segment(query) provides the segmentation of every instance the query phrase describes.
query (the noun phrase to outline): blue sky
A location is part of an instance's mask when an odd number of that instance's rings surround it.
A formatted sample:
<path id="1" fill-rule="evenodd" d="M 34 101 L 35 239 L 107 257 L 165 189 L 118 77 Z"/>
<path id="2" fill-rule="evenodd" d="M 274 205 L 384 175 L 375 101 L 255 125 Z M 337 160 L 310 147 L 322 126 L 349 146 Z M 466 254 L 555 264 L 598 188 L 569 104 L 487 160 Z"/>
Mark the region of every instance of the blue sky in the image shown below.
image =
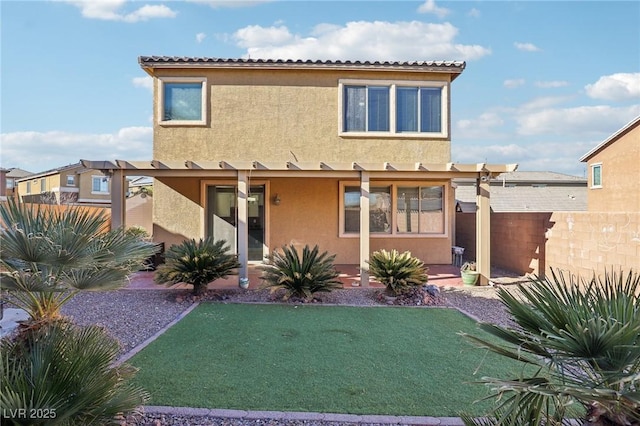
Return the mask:
<path id="1" fill-rule="evenodd" d="M 0 165 L 37 172 L 77 162 L 80 158 L 95 160 L 114 159 L 141 160 L 152 159 L 152 83 L 136 62 L 140 55 L 200 56 L 230 58 L 377 60 L 466 60 L 467 68 L 452 84 L 452 160 L 461 163 L 519 163 L 521 170 L 546 170 L 584 176 L 584 164 L 578 158 L 640 114 L 640 2 L 634 1 L 406 1 L 123 1 L 1 1 L 1 56 Z"/>

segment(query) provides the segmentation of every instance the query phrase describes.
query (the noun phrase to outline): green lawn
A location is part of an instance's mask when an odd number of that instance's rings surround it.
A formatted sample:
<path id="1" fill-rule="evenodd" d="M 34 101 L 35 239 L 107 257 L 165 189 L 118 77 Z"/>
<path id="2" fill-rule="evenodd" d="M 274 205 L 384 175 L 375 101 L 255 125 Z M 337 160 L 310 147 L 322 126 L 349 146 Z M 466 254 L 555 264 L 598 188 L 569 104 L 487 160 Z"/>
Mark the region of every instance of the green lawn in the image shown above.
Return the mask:
<path id="1" fill-rule="evenodd" d="M 338 413 L 441 416 L 457 416 L 461 410 L 476 415 L 482 414 L 484 405 L 471 403 L 486 394 L 484 386 L 469 383 L 484 375 L 504 377 L 509 367 L 516 371 L 516 365 L 476 348 L 455 333 L 462 331 L 480 334 L 472 320 L 454 310 L 380 307 L 372 308 L 312 306 L 217 304 L 203 304 L 129 361 L 140 369 L 135 380 L 152 394 L 152 405 L 256 410 L 333 412 Z"/>

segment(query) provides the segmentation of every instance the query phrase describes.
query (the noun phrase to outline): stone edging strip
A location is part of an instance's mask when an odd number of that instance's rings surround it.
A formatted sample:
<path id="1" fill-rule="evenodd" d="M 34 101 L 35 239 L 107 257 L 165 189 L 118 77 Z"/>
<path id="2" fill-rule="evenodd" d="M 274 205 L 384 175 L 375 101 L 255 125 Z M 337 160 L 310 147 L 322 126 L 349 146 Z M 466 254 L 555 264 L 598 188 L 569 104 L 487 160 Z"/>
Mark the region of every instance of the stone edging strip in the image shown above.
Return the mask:
<path id="1" fill-rule="evenodd" d="M 161 335 L 168 329 L 174 325 L 187 315 L 199 305 L 199 302 L 195 302 L 180 314 L 172 321 L 166 325 L 161 329 L 153 335 L 131 350 L 120 357 L 115 363 L 115 365 L 119 365 L 127 361 L 155 340 Z"/>
<path id="2" fill-rule="evenodd" d="M 459 417 L 433 417 L 377 415 L 361 415 L 330 413 L 298 412 L 263 411 L 254 411 L 219 409 L 210 409 L 179 407 L 155 406 L 144 406 L 144 413 L 154 415 L 159 414 L 185 416 L 242 419 L 257 419 L 308 421 L 323 421 L 341 423 L 349 423 L 411 425 L 436 426 L 465 426 Z"/>

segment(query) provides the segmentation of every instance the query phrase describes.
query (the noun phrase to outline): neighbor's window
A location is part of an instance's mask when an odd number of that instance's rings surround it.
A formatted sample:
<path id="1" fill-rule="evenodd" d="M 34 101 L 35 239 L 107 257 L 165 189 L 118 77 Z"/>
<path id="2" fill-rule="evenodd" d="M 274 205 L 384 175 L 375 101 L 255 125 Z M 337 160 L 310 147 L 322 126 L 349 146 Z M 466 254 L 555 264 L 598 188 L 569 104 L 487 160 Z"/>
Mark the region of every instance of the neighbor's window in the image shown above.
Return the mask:
<path id="1" fill-rule="evenodd" d="M 593 164 L 591 167 L 591 187 L 594 188 L 601 188 L 602 186 L 602 164 L 600 163 L 598 164 Z"/>
<path id="2" fill-rule="evenodd" d="M 68 175 L 66 176 L 67 186 L 75 186 L 75 176 L 73 175 Z"/>
<path id="3" fill-rule="evenodd" d="M 376 132 L 376 136 L 398 136 L 401 132 L 403 137 L 428 136 L 446 137 L 447 125 L 446 121 L 447 115 L 446 82 L 415 83 L 411 82 L 384 82 L 368 81 L 363 83 L 356 80 L 346 80 L 340 82 L 342 102 L 341 107 L 341 135 Z"/>
<path id="4" fill-rule="evenodd" d="M 103 176 L 93 176 L 92 179 L 92 193 L 108 193 L 109 191 L 108 186 L 109 180 L 107 177 Z"/>
<path id="5" fill-rule="evenodd" d="M 206 98 L 206 79 L 202 78 L 159 78 L 159 119 L 162 124 L 191 125 L 198 125 L 205 124 Z"/>
<path id="6" fill-rule="evenodd" d="M 416 235 L 445 235 L 445 185 L 422 185 L 418 184 L 412 185 L 403 183 L 371 187 L 369 197 L 369 210 L 370 230 L 371 234 L 388 234 L 397 236 Z M 342 197 L 343 207 L 341 212 L 343 225 L 342 234 L 358 234 L 360 230 L 360 187 L 350 184 L 342 185 L 343 190 Z"/>
<path id="7" fill-rule="evenodd" d="M 10 178 L 6 180 L 6 188 L 9 189 L 13 189 L 15 184 L 15 183 L 14 179 Z"/>
<path id="8" fill-rule="evenodd" d="M 46 191 L 46 178 L 41 178 L 40 183 L 40 187 L 41 191 Z"/>
<path id="9" fill-rule="evenodd" d="M 29 194 L 31 193 L 31 181 L 30 181 L 26 183 L 26 193 Z"/>

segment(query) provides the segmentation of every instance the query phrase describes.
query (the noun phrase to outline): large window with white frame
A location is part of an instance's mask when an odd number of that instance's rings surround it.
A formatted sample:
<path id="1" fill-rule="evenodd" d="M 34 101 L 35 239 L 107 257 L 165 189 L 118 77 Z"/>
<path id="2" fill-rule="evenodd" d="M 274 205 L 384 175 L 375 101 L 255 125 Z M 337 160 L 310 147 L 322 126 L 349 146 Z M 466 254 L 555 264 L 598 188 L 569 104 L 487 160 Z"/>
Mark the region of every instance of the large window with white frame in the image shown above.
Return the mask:
<path id="1" fill-rule="evenodd" d="M 395 183 L 372 183 L 369 192 L 369 230 L 372 237 L 393 236 L 399 237 L 426 236 L 446 236 L 446 210 L 447 186 L 442 183 L 404 182 Z M 340 235 L 346 237 L 359 235 L 360 229 L 360 188 L 358 182 L 341 182 Z"/>
<path id="2" fill-rule="evenodd" d="M 409 81 L 341 80 L 339 84 L 340 108 L 339 133 L 343 136 L 448 137 L 448 83 L 444 81 L 420 82 Z"/>
<path id="3" fill-rule="evenodd" d="M 602 163 L 596 163 L 591 165 L 591 188 L 602 188 Z"/>
<path id="4" fill-rule="evenodd" d="M 158 119 L 160 124 L 165 125 L 202 125 L 206 124 L 206 78 L 202 77 L 159 77 L 158 80 Z"/>

